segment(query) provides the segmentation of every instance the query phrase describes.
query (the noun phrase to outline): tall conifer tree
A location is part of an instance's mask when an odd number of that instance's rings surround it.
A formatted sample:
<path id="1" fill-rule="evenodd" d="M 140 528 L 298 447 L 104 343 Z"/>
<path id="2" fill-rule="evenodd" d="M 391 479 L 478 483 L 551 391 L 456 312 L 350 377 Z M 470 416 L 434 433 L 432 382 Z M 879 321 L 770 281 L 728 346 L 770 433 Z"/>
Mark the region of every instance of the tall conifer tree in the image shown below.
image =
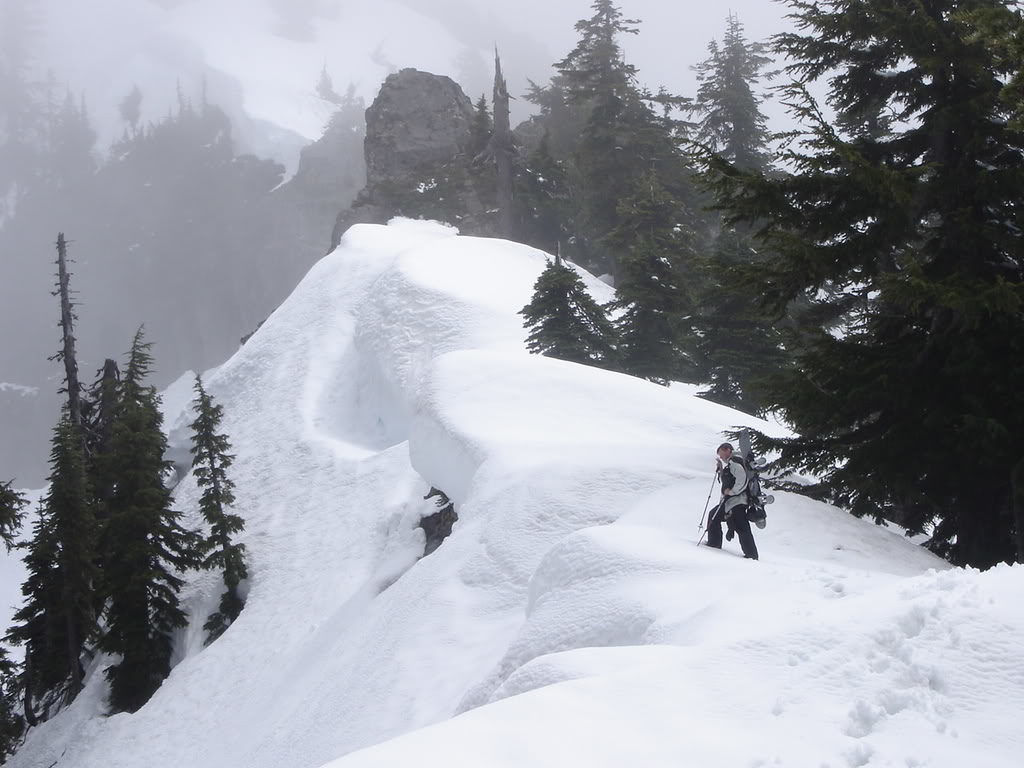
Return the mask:
<path id="1" fill-rule="evenodd" d="M 665 188 L 654 171 L 649 171 L 635 185 L 630 195 L 619 203 L 619 212 L 622 223 L 610 237 L 623 251 L 614 307 L 621 310 L 618 320 L 619 358 L 624 372 L 664 384 L 674 380 L 692 380 L 695 374 L 691 282 L 695 262 L 693 222 L 685 217 L 686 207 Z"/>
<path id="2" fill-rule="evenodd" d="M 208 644 L 220 636 L 237 618 L 245 604 L 239 593 L 239 585 L 248 575 L 245 559 L 245 546 L 232 538 L 244 529 L 244 519 L 229 510 L 235 502 L 234 485 L 228 472 L 233 462 L 228 437 L 220 431 L 224 407 L 215 403 L 203 386 L 201 378 L 197 375 L 194 388 L 196 395 L 194 402 L 197 417 L 190 426 L 193 432 L 193 469 L 197 484 L 203 490 L 199 504 L 204 517 L 211 529 L 201 546 L 203 556 L 202 567 L 209 570 L 221 569 L 226 589 L 221 598 L 218 610 L 210 616 L 204 626 L 208 634 Z"/>
<path id="3" fill-rule="evenodd" d="M 576 23 L 579 40 L 575 48 L 556 65 L 568 102 L 586 115 L 572 158 L 577 172 L 578 202 L 578 236 L 574 244 L 579 259 L 590 268 L 615 272 L 617 266 L 613 255 L 606 249 L 604 239 L 615 227 L 618 220 L 618 201 L 626 195 L 637 174 L 637 168 L 644 169 L 652 159 L 635 151 L 624 124 L 627 110 L 637 102 L 636 68 L 624 60 L 619 40 L 624 34 L 637 34 L 639 20 L 625 18 L 613 0 L 596 0 L 592 4 L 593 15 Z"/>
<path id="4" fill-rule="evenodd" d="M 798 79 L 787 91 L 788 103 L 806 127 L 805 140 L 788 154 L 792 175 L 776 177 L 724 168 L 721 189 L 735 221 L 753 222 L 772 260 L 754 275 L 778 312 L 797 300 L 804 301 L 796 363 L 777 378 L 772 399 L 801 437 L 761 441 L 762 447 L 781 451 L 780 468 L 807 468 L 822 477 L 821 491 L 858 514 L 895 516 L 916 533 L 934 524 L 931 546 L 957 562 L 983 567 L 1015 557 L 1011 472 L 1024 458 L 1019 436 L 1024 430 L 1024 252 L 1020 191 L 1024 186 L 1024 135 L 1010 122 L 1014 109 L 1007 87 L 1021 75 L 1021 59 L 1005 56 L 991 29 L 1019 38 L 1024 29 L 1019 11 L 1003 0 L 832 0 L 824 2 L 791 1 L 798 30 L 776 37 L 778 52 L 794 60 L 788 71 Z M 827 78 L 829 103 L 839 118 L 831 125 L 807 93 L 807 84 Z"/>
<path id="5" fill-rule="evenodd" d="M 27 723 L 33 726 L 49 717 L 63 699 L 63 687 L 68 679 L 65 627 L 61 620 L 61 584 L 58 564 L 60 548 L 52 518 L 44 504 L 38 511 L 31 538 L 20 546 L 27 551 L 23 559 L 27 576 L 22 586 L 23 603 L 13 617 L 14 624 L 8 630 L 4 640 L 12 645 L 23 646 L 25 653 L 25 661 L 21 675 L 20 686 L 23 696 L 23 711 Z"/>
<path id="6" fill-rule="evenodd" d="M 742 274 L 765 257 L 754 245 L 750 226 L 733 223 L 721 226 L 706 256 L 698 294 L 698 356 L 703 378 L 709 385 L 702 395 L 720 403 L 756 412 L 764 410 L 763 377 L 784 364 L 780 335 L 774 324 L 780 321 L 761 307 L 758 294 Z M 747 41 L 738 16 L 729 14 L 722 43 L 710 42 L 708 58 L 696 67 L 699 91 L 689 110 L 696 115 L 695 141 L 722 162 L 747 171 L 767 172 L 770 168 L 769 137 L 766 118 L 762 111 L 763 98 L 756 90 L 771 60 L 762 44 Z"/>
<path id="7" fill-rule="evenodd" d="M 39 716 L 45 719 L 51 715 L 54 707 L 71 701 L 80 692 L 83 682 L 82 658 L 95 629 L 95 616 L 92 595 L 94 580 L 95 527 L 82 448 L 81 433 L 65 412 L 54 431 L 47 493 L 43 500 L 31 540 L 23 546 L 27 550 L 24 560 L 28 576 L 21 589 L 25 602 L 13 618 L 15 623 L 6 636 L 9 642 L 24 646 L 27 661 L 22 683 L 25 693 L 26 718 L 33 724 Z"/>
<path id="8" fill-rule="evenodd" d="M 573 362 L 609 368 L 615 365 L 614 339 L 615 331 L 605 309 L 590 296 L 578 274 L 557 256 L 548 265 L 537 280 L 531 302 L 521 310 L 528 331 L 527 346 L 530 352 Z"/>
<path id="9" fill-rule="evenodd" d="M 523 240 L 548 252 L 558 251 L 568 243 L 574 230 L 574 203 L 565 162 L 557 159 L 552 152 L 549 140 L 549 134 L 545 132 L 537 148 L 529 154 L 517 177 L 517 197 L 524 211 Z"/>
<path id="10" fill-rule="evenodd" d="M 65 373 L 63 392 L 69 396 L 53 435 L 47 491 L 25 560 L 29 576 L 22 588 L 25 604 L 14 617 L 16 623 L 7 634 L 10 641 L 24 645 L 27 660 L 23 677 L 26 717 L 31 724 L 37 718 L 33 702 L 39 698 L 42 718 L 48 717 L 53 706 L 71 702 L 83 687 L 82 657 L 96 626 L 92 595 L 95 579 L 95 522 L 87 474 L 81 396 L 75 347 L 74 313 L 65 239 L 62 232 L 57 239 L 58 282 L 54 294 L 60 297 L 62 340 L 60 351 L 52 358 L 63 362 Z"/>
<path id="11" fill-rule="evenodd" d="M 38 525 L 26 561 L 30 575 L 22 591 L 27 599 L 25 610 L 15 615 L 23 628 L 34 624 L 43 631 L 41 636 L 31 627 L 24 636 L 12 629 L 12 638 L 26 643 L 26 653 L 33 655 L 37 694 L 47 693 L 59 684 L 65 702 L 72 700 L 82 689 L 82 657 L 95 628 L 92 594 L 94 579 L 95 526 L 82 446 L 81 430 L 72 423 L 69 415 L 65 412 L 54 431 L 50 461 L 51 471 Z"/>
<path id="12" fill-rule="evenodd" d="M 112 432 L 110 453 L 116 479 L 109 505 L 104 546 L 106 551 L 104 582 L 108 595 L 106 629 L 100 644 L 105 651 L 119 655 L 119 661 L 105 671 L 110 682 L 110 704 L 113 711 L 136 711 L 147 701 L 170 671 L 173 631 L 187 623 L 177 596 L 183 582 L 177 574 L 198 564 L 197 535 L 181 527 L 179 513 L 171 508 L 171 495 L 163 480 L 171 465 L 164 457 L 166 445 L 156 391 L 144 383 L 151 367 L 150 343 L 144 342 L 141 328 L 135 335 L 121 387 L 118 409 Z"/>
<path id="13" fill-rule="evenodd" d="M 486 151 L 490 142 L 493 131 L 493 124 L 486 96 L 482 94 L 474 106 L 474 117 L 471 128 L 470 154 L 475 158 Z"/>
<path id="14" fill-rule="evenodd" d="M 772 60 L 763 44 L 748 41 L 738 16 L 730 12 L 727 18 L 726 29 L 721 45 L 714 39 L 708 46 L 709 57 L 695 67 L 698 83 L 698 91 L 691 108 L 697 116 L 694 138 L 734 165 L 744 169 L 765 169 L 769 163 L 767 148 L 770 137 L 765 116 L 761 108 L 764 98 L 755 90 Z"/>

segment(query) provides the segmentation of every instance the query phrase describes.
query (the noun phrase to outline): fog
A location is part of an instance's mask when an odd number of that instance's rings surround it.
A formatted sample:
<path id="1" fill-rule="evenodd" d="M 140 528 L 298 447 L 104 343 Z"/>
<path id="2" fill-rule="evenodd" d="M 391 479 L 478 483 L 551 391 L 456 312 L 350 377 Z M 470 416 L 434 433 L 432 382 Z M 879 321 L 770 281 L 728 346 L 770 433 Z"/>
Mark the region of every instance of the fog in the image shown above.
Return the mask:
<path id="1" fill-rule="evenodd" d="M 499 49 L 512 95 L 514 121 L 528 118 L 530 105 L 521 97 L 531 80 L 543 85 L 577 38 L 573 24 L 591 13 L 589 0 L 376 0 L 0 0 L 0 70 L 25 86 L 21 89 L 0 86 L 0 165 L 0 479 L 37 487 L 45 473 L 46 445 L 58 412 L 61 368 L 46 359 L 56 350 L 58 312 L 51 291 L 53 242 L 62 229 L 70 239 L 80 305 L 78 334 L 82 377 L 87 382 L 106 357 L 119 357 L 142 322 L 155 346 L 155 384 L 163 387 L 188 369 L 202 370 L 220 362 L 282 300 L 328 245 L 333 217 L 361 187 L 361 104 L 353 101 L 330 146 L 338 159 L 330 173 L 295 177 L 302 148 L 321 138 L 336 108 L 315 94 L 322 68 L 340 93 L 351 91 L 368 105 L 386 75 L 406 66 L 452 76 L 472 98 L 491 91 L 493 50 Z M 725 30 L 726 7 L 676 0 L 622 0 L 624 14 L 641 20 L 640 34 L 621 41 L 643 84 L 690 96 L 695 89 L 691 67 L 706 56 L 707 43 Z M 783 29 L 785 7 L 768 0 L 733 0 L 729 7 L 740 16 L 752 41 Z M 25 92 L 45 107 L 49 128 L 23 117 Z M 61 131 L 59 151 L 34 153 L 36 146 L 54 140 L 54 130 Z M 139 88 L 137 110 L 123 108 L 133 88 Z M 191 141 L 194 155 L 173 155 Z M 770 118 L 779 120 L 779 106 L 767 105 Z M 145 126 L 164 125 L 150 138 Z"/>
<path id="2" fill-rule="evenodd" d="M 177 87 L 196 95 L 205 77 L 210 97 L 226 109 L 238 125 L 245 148 L 271 156 L 293 169 L 301 143 L 318 138 L 326 118 L 310 94 L 323 65 L 341 88 L 352 82 L 369 103 L 383 78 L 394 69 L 412 67 L 453 76 L 472 97 L 490 90 L 492 48 L 499 47 L 513 95 L 524 93 L 528 79 L 543 83 L 551 76 L 551 66 L 575 44 L 574 22 L 590 14 L 588 0 L 520 0 L 514 3 L 495 0 L 219 0 L 92 0 L 85 4 L 63 0 L 38 0 L 45 32 L 42 57 L 59 81 L 86 95 L 103 146 L 121 132 L 116 106 L 135 83 L 145 92 L 144 119 L 158 119 L 174 100 Z M 688 0 L 628 0 L 621 5 L 628 17 L 641 19 L 640 34 L 623 40 L 629 59 L 639 68 L 642 82 L 656 90 L 660 85 L 683 95 L 692 93 L 694 81 L 690 67 L 705 57 L 707 42 L 722 34 L 727 8 Z M 770 0 L 734 0 L 727 7 L 739 15 L 751 39 L 764 38 L 784 28 L 785 7 Z M 268 140 L 264 122 L 293 134 Z M 515 118 L 524 118 L 530 106 L 520 99 L 513 106 Z"/>

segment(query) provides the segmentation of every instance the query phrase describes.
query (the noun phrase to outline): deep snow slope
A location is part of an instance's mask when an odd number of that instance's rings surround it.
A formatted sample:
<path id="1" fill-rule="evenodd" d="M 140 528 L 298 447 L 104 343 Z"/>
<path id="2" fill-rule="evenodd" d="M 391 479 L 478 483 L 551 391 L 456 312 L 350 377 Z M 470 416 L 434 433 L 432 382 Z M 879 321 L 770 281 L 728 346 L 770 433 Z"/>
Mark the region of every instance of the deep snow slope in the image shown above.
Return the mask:
<path id="1" fill-rule="evenodd" d="M 180 662 L 150 703 L 134 715 L 103 716 L 105 657 L 96 660 L 86 691 L 67 712 L 35 731 L 11 765 L 37 768 L 315 768 L 322 765 L 522 765 L 809 766 L 906 766 L 1018 766 L 1024 710 L 1024 618 L 1019 609 L 1024 569 L 1003 567 L 987 574 L 953 571 L 897 534 L 807 499 L 781 494 L 758 538 L 762 561 L 745 561 L 731 543 L 723 552 L 695 546 L 722 430 L 739 423 L 773 427 L 694 397 L 685 387 L 667 389 L 620 375 L 525 354 L 519 312 L 546 258 L 537 251 L 502 241 L 460 237 L 438 225 L 398 220 L 388 227 L 355 226 L 237 355 L 208 376 L 207 385 L 225 408 L 251 571 L 246 610 L 224 637 L 204 650 L 200 627 L 219 596 L 216 576 L 190 574 L 185 596 L 192 622 L 180 638 Z M 427 559 L 417 522 L 434 508 L 422 498 L 433 485 L 452 497 L 460 517 L 452 536 Z M 189 477 L 177 489 L 177 502 L 195 518 L 196 488 Z M 188 416 L 182 412 L 170 425 L 179 450 Z M 589 290 L 606 301 L 609 289 L 586 275 Z"/>

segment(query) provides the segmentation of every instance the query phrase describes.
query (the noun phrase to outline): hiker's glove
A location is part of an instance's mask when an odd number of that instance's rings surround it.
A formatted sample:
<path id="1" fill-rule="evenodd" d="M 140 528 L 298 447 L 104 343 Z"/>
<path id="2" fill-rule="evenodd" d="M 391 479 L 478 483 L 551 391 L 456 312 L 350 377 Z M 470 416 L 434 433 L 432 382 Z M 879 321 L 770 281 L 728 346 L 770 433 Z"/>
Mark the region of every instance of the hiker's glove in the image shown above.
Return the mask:
<path id="1" fill-rule="evenodd" d="M 727 531 L 725 537 L 726 541 L 732 541 L 735 535 L 735 530 L 730 527 Z"/>

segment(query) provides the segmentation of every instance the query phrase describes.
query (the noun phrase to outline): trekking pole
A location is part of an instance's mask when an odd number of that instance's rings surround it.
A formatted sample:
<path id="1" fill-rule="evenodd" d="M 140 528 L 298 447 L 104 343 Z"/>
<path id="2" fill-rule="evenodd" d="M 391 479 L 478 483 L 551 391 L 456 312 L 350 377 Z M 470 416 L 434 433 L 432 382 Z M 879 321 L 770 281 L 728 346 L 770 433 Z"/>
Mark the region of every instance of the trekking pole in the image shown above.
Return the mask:
<path id="1" fill-rule="evenodd" d="M 698 528 L 698 532 L 704 531 L 704 522 L 713 492 L 721 470 L 718 468 L 713 479 L 709 492 L 706 503 Z M 698 546 L 705 535 L 702 533 L 698 541 Z"/>

